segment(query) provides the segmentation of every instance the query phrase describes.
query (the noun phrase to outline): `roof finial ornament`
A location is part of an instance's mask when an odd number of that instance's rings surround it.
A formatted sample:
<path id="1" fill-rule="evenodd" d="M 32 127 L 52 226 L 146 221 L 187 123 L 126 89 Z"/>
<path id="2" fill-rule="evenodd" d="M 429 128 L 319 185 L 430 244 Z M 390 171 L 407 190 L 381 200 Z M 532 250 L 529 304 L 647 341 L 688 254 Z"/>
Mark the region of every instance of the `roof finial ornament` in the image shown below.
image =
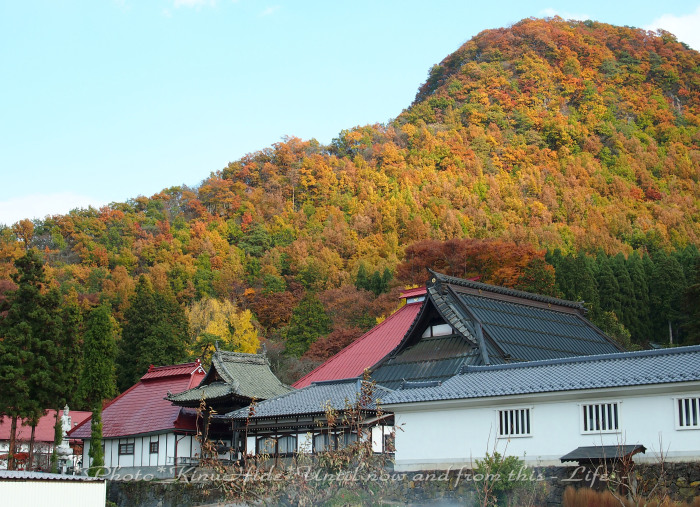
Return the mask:
<path id="1" fill-rule="evenodd" d="M 217 339 L 215 342 L 215 351 L 218 352 L 219 352 L 219 342 Z"/>
<path id="2" fill-rule="evenodd" d="M 261 354 L 264 356 L 266 356 L 267 352 L 266 344 L 264 343 L 262 343 L 261 348 Z"/>

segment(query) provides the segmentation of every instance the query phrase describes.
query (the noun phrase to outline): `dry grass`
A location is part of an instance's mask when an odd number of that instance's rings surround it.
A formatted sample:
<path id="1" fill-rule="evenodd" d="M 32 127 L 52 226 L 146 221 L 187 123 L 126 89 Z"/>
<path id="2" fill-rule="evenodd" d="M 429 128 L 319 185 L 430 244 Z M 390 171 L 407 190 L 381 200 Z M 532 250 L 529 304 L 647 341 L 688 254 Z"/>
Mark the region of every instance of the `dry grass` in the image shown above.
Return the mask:
<path id="1" fill-rule="evenodd" d="M 700 497 L 695 497 L 690 503 L 674 501 L 668 498 L 658 499 L 654 498 L 650 499 L 640 499 L 634 500 L 618 497 L 608 490 L 600 492 L 587 488 L 576 489 L 570 486 L 566 488 L 563 497 L 563 506 L 566 507 L 700 507 Z"/>

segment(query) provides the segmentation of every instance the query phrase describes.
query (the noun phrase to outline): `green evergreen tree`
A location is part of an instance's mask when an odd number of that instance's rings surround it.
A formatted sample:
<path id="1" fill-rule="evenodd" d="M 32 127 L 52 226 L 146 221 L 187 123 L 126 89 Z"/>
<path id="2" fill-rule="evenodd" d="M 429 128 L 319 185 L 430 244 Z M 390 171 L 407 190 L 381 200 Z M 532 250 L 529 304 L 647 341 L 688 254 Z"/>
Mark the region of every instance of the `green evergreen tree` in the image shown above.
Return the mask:
<path id="1" fill-rule="evenodd" d="M 621 312 L 621 307 L 619 298 L 620 288 L 611 267 L 611 263 L 608 257 L 604 254 L 597 255 L 597 280 L 598 292 L 600 303 L 600 308 L 603 312 L 610 311 L 614 312 L 618 319 Z"/>
<path id="2" fill-rule="evenodd" d="M 389 288 L 392 278 L 393 280 L 393 275 L 391 271 L 388 267 L 386 267 L 382 275 L 382 292 L 386 292 Z"/>
<path id="3" fill-rule="evenodd" d="M 148 369 L 150 365 L 164 365 L 177 363 L 186 359 L 186 345 L 188 337 L 188 323 L 184 310 L 171 295 L 154 291 L 146 277 L 141 276 L 131 299 L 129 308 L 124 313 L 126 323 L 123 328 L 117 364 L 119 389 L 123 390 L 134 384 Z"/>
<path id="4" fill-rule="evenodd" d="M 678 323 L 680 316 L 681 299 L 686 289 L 685 276 L 681 265 L 674 256 L 664 254 L 659 252 L 655 261 L 655 266 L 651 282 L 652 291 L 650 291 L 651 313 L 653 317 L 653 325 L 659 339 L 665 338 L 673 343 L 674 331 L 674 326 Z"/>
<path id="5" fill-rule="evenodd" d="M 46 280 L 42 260 L 37 250 L 31 249 L 15 262 L 16 273 L 11 276 L 18 288 L 10 292 L 2 310 L 7 312 L 0 322 L 0 404 L 0 412 L 12 418 L 8 467 L 14 468 L 13 452 L 15 443 L 17 420 L 21 418 L 28 419 L 34 427 L 47 408 L 65 400 L 65 385 L 61 381 L 62 365 L 56 363 L 64 359 L 62 344 L 63 325 L 59 308 L 60 302 L 58 293 L 54 291 L 43 293 Z"/>
<path id="6" fill-rule="evenodd" d="M 40 364 L 46 362 L 46 358 L 36 357 L 44 353 L 49 344 L 44 338 L 44 330 L 53 326 L 42 290 L 46 280 L 42 261 L 37 251 L 32 249 L 14 262 L 17 272 L 11 276 L 17 286 L 16 290 L 10 292 L 2 310 L 7 313 L 0 320 L 0 377 L 0 413 L 11 417 L 10 438 L 10 446 L 8 454 L 8 469 L 13 470 L 15 465 L 14 455 L 18 420 L 24 417 L 37 422 L 45 410 L 35 391 L 46 373 L 32 371 Z"/>
<path id="7" fill-rule="evenodd" d="M 101 413 L 103 401 L 112 397 L 116 394 L 116 384 L 115 367 L 116 347 L 114 335 L 114 327 L 109 308 L 103 305 L 91 310 L 87 323 L 84 340 L 83 353 L 83 366 L 80 387 L 80 395 L 92 412 L 91 431 L 91 442 L 89 453 L 91 460 L 89 474 L 93 476 L 99 473 L 104 463 L 101 441 L 102 437 Z"/>
<path id="8" fill-rule="evenodd" d="M 637 314 L 638 310 L 633 283 L 628 270 L 627 261 L 623 254 L 619 253 L 614 257 L 610 259 L 610 266 L 618 285 L 618 292 L 617 299 L 619 302 L 619 309 L 618 318 L 622 325 L 629 331 L 637 326 Z"/>
<path id="9" fill-rule="evenodd" d="M 289 355 L 293 355 L 299 357 L 305 353 L 313 342 L 320 337 L 327 335 L 331 330 L 331 320 L 327 315 L 320 300 L 314 293 L 308 291 L 293 311 L 291 316 L 289 325 L 286 330 L 286 351 Z"/>
<path id="10" fill-rule="evenodd" d="M 355 282 L 355 287 L 360 290 L 370 290 L 370 282 L 364 262 L 361 262 L 359 266 Z"/>
<path id="11" fill-rule="evenodd" d="M 557 289 L 564 299 L 575 301 L 583 301 L 586 307 L 589 311 L 589 317 L 593 318 L 600 313 L 600 305 L 598 293 L 597 284 L 595 277 L 595 261 L 591 258 L 582 253 L 575 256 L 571 255 L 557 258 L 556 251 L 553 260 L 557 263 L 555 275 Z"/>
<path id="12" fill-rule="evenodd" d="M 543 258 L 533 258 L 523 270 L 522 274 L 520 275 L 514 288 L 528 292 L 556 297 L 560 297 L 560 293 L 557 287 L 555 273 Z"/>
<path id="13" fill-rule="evenodd" d="M 649 286 L 643 259 L 636 253 L 632 253 L 628 259 L 628 269 L 634 292 L 636 318 L 629 329 L 635 342 L 640 343 L 651 339 L 650 330 L 651 323 L 650 318 L 650 313 Z"/>
<path id="14" fill-rule="evenodd" d="M 378 270 L 375 270 L 371 277 L 369 282 L 370 290 L 377 296 L 383 292 L 383 283 L 382 278 Z"/>
<path id="15" fill-rule="evenodd" d="M 614 312 L 605 311 L 601 313 L 594 323 L 597 326 L 625 350 L 639 350 L 639 346 L 632 343 L 630 333 L 619 321 Z"/>
<path id="16" fill-rule="evenodd" d="M 88 453 L 90 460 L 90 467 L 88 471 L 88 475 L 93 476 L 97 476 L 102 475 L 104 469 L 102 467 L 104 464 L 104 452 L 102 444 L 102 424 L 101 417 L 102 411 L 101 407 L 98 409 L 93 409 L 91 419 L 91 434 L 90 447 Z"/>
<path id="17" fill-rule="evenodd" d="M 682 301 L 681 309 L 683 313 L 683 322 L 682 326 L 684 333 L 684 344 L 700 344 L 700 263 L 698 263 L 692 282 L 685 291 Z"/>

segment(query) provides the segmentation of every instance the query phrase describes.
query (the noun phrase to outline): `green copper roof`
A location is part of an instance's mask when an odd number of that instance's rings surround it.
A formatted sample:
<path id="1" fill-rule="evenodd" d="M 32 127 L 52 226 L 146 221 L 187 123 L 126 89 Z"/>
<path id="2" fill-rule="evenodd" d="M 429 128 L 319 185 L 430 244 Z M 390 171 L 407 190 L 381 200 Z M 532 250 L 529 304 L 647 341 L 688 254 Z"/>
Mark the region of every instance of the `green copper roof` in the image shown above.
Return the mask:
<path id="1" fill-rule="evenodd" d="M 213 401 L 242 398 L 261 400 L 268 399 L 290 391 L 290 387 L 282 384 L 271 371 L 267 357 L 263 354 L 250 354 L 217 350 L 212 359 L 212 364 L 209 371 L 198 387 L 180 393 L 167 395 L 167 399 L 175 403 L 189 406 L 203 399 Z"/>

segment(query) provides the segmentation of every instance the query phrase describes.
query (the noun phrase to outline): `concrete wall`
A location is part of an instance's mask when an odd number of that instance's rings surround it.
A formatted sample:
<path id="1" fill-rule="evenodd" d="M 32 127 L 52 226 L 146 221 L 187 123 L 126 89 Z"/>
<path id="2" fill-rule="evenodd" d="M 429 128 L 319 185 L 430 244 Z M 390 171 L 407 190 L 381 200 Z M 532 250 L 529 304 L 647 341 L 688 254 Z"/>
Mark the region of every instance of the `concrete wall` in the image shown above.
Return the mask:
<path id="1" fill-rule="evenodd" d="M 386 408 L 395 412 L 396 426 L 402 428 L 396 432 L 396 470 L 403 471 L 469 466 L 489 452 L 497 451 L 502 454 L 518 456 L 531 465 L 548 465 L 561 464 L 559 458 L 580 446 L 643 444 L 647 449 L 646 455 L 635 456 L 635 462 L 656 461 L 662 453 L 669 460 L 687 460 L 700 458 L 700 429 L 677 429 L 675 396 L 698 396 L 698 391 L 688 393 L 657 389 L 600 390 L 526 396 L 518 396 L 445 402 L 426 402 L 403 406 L 397 405 Z M 584 434 L 581 425 L 582 403 L 619 402 L 619 432 Z M 498 438 L 498 409 L 530 408 L 531 424 L 531 436 L 515 436 L 508 438 Z"/>

